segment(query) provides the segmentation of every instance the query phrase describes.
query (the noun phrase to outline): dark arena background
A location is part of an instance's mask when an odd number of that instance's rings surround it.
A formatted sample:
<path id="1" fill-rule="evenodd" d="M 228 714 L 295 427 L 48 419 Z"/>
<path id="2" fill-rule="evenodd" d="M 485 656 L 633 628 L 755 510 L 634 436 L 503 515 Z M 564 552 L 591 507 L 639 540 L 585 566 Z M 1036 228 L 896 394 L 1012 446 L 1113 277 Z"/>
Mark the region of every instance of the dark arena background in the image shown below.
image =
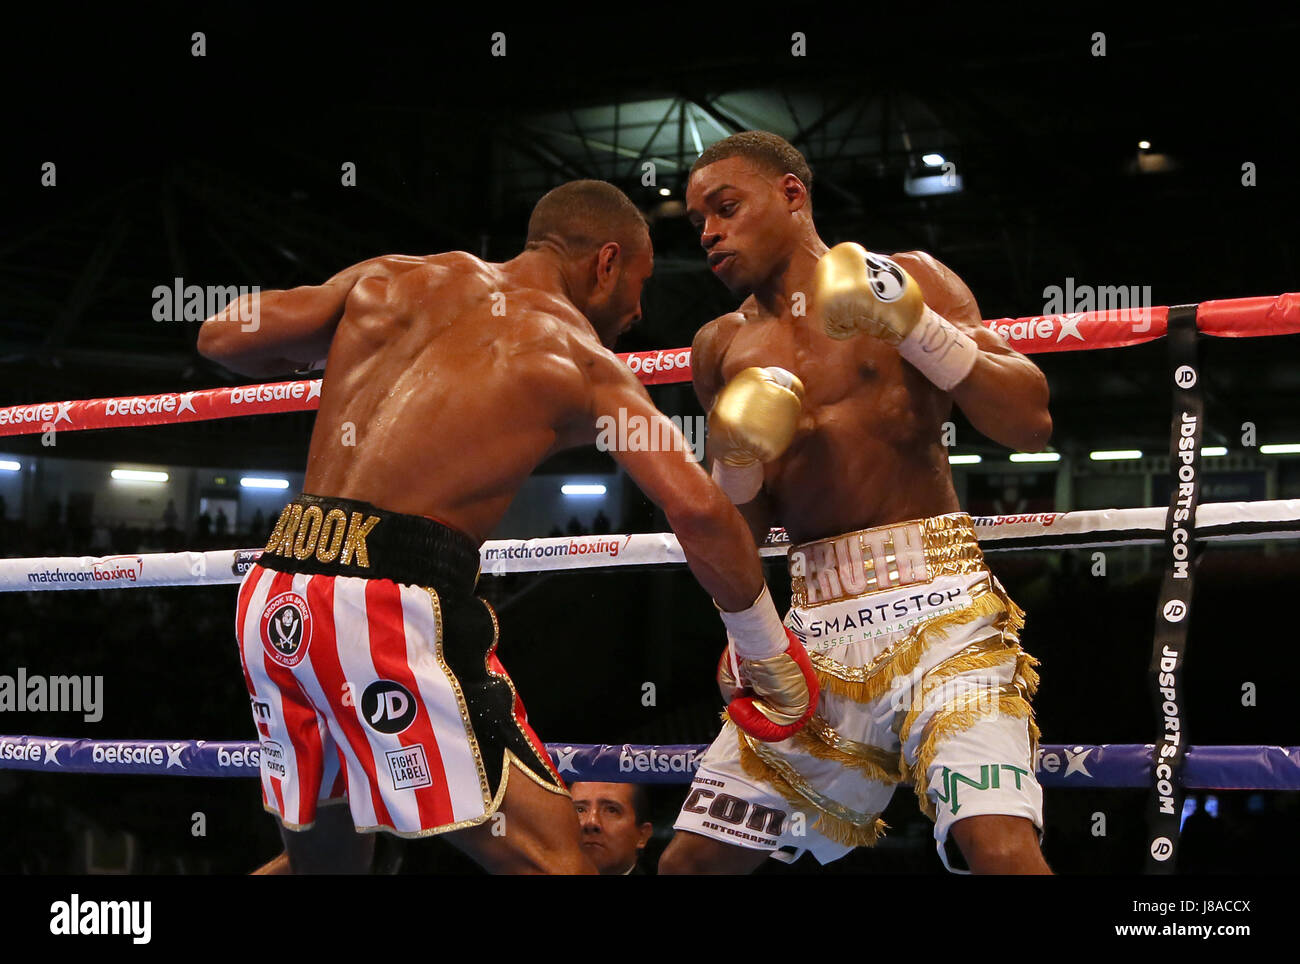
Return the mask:
<path id="1" fill-rule="evenodd" d="M 817 226 L 828 244 L 855 239 L 874 251 L 928 250 L 964 278 L 988 320 L 1065 314 L 1103 288 L 1161 307 L 1300 291 L 1300 179 L 1294 145 L 1296 14 L 1204 18 L 1182 9 L 1165 21 L 1109 12 L 1035 22 L 1010 13 L 846 11 L 849 21 L 804 6 L 761 15 L 726 6 L 564 15 L 564 21 L 372 11 L 362 15 L 118 11 L 110 27 L 71 16 L 5 34 L 5 149 L 0 154 L 0 406 L 197 391 L 249 383 L 196 353 L 197 320 L 158 320 L 160 286 L 259 286 L 264 290 L 312 284 L 373 255 L 461 250 L 501 262 L 520 251 L 530 207 L 548 189 L 575 178 L 604 178 L 624 189 L 649 219 L 656 259 L 642 319 L 618 351 L 680 348 L 735 301 L 711 276 L 682 204 L 687 171 L 704 147 L 739 129 L 779 132 L 805 154 L 815 174 Z M 1050 381 L 1054 462 L 1017 463 L 953 411 L 953 473 L 963 508 L 979 517 L 1159 507 L 1143 543 L 1117 525 L 1105 545 L 989 552 L 990 566 L 1028 615 L 1022 645 L 1043 662 L 1036 710 L 1045 745 L 1155 744 L 1163 732 L 1150 669 L 1165 565 L 1165 518 L 1172 492 L 1170 344 L 1161 338 L 1132 346 L 1031 353 Z M 6 433 L 0 442 L 0 550 L 8 560 L 141 554 L 260 546 L 303 475 L 313 411 L 104 430 Z M 484 575 L 479 586 L 501 615 L 501 650 L 541 738 L 553 744 L 703 744 L 715 737 L 721 706 L 712 674 L 726 638 L 709 599 L 681 565 Z M 255 740 L 233 632 L 236 585 L 22 591 L 0 592 L 0 676 L 103 676 L 99 717 L 0 704 L 0 734 L 103 740 Z M 246 874 L 281 848 L 254 779 L 69 773 L 0 764 L 0 871 L 12 874 Z M 1193 746 L 1296 747 L 1295 589 L 1300 573 L 1294 510 L 1275 537 L 1201 543 L 1181 681 L 1182 739 Z M 1213 338 L 1195 338 L 1203 422 L 1200 505 L 1300 501 L 1300 334 Z M 1186 788 L 1177 870 L 1181 875 L 1292 874 L 1300 856 L 1295 749 L 1273 789 Z M 579 449 L 542 464 L 493 538 L 668 532 L 667 522 L 604 453 Z M 1057 873 L 1076 875 L 1138 874 L 1147 868 L 1151 777 L 1125 788 L 1089 785 L 1078 772 L 1046 789 L 1044 855 Z M 885 812 L 886 839 L 823 868 L 810 857 L 760 874 L 943 874 L 927 820 L 904 789 Z M 480 872 L 436 838 L 394 845 L 387 857 L 400 874 Z M 679 783 L 650 788 L 655 832 L 641 863 L 652 873 L 686 789 Z M 666 414 L 703 415 L 688 382 L 650 387 Z M 782 555 L 766 560 L 778 609 L 790 601 Z M 604 496 L 565 497 L 563 484 L 603 484 Z M 162 473 L 163 482 L 111 478 L 122 469 Z M 286 479 L 288 489 L 251 489 L 242 478 Z M 1121 450 L 1142 454 L 1100 461 L 1091 453 Z"/>

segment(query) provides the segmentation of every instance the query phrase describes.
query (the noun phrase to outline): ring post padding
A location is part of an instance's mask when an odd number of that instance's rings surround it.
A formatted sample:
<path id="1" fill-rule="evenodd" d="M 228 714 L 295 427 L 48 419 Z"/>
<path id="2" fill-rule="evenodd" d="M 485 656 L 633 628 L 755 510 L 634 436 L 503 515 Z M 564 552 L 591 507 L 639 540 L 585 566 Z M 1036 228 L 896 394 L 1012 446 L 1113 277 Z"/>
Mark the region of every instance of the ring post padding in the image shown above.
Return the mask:
<path id="1" fill-rule="evenodd" d="M 1199 554 L 1195 523 L 1201 483 L 1200 453 L 1204 419 L 1204 399 L 1197 359 L 1197 306 L 1171 307 L 1168 320 L 1169 369 L 1173 393 L 1170 459 L 1172 486 L 1164 533 L 1164 572 L 1156 611 L 1153 654 L 1149 670 L 1158 729 L 1151 773 L 1151 791 L 1148 807 L 1148 834 L 1145 872 L 1164 876 L 1176 871 L 1185 790 L 1183 780 L 1187 732 L 1182 681 L 1192 606 L 1194 573 Z"/>

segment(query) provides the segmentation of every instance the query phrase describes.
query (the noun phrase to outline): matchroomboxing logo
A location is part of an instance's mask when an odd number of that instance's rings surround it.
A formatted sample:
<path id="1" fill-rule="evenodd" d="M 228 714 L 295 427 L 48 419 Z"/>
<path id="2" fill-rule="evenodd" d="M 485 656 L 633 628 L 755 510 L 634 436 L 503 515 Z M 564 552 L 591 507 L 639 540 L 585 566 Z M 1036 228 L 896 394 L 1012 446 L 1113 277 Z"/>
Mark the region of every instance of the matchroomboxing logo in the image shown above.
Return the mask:
<path id="1" fill-rule="evenodd" d="M 985 528 L 1021 524 L 1025 525 L 1036 524 L 1045 527 L 1049 527 L 1054 524 L 1057 519 L 1063 517 L 1066 513 L 1042 513 L 996 516 L 977 516 L 972 519 L 973 525 L 977 528 Z"/>
<path id="2" fill-rule="evenodd" d="M 564 540 L 554 539 L 485 547 L 483 551 L 484 561 L 527 560 L 568 556 L 606 556 L 613 559 L 630 543 L 631 535 L 626 535 L 621 540 L 596 537 L 580 537 Z"/>
<path id="3" fill-rule="evenodd" d="M 103 558 L 92 562 L 89 570 L 75 570 L 51 569 L 31 571 L 26 575 L 30 583 L 68 583 L 85 582 L 108 583 L 135 583 L 141 578 L 143 567 L 143 557 L 136 555 L 124 555 Z"/>
<path id="4" fill-rule="evenodd" d="M 284 760 L 284 753 L 282 745 L 275 741 L 265 740 L 260 743 L 260 762 L 264 769 L 282 779 L 287 776 L 287 769 Z"/>
<path id="5" fill-rule="evenodd" d="M 127 582 L 134 583 L 138 581 L 143 571 L 143 557 L 136 555 L 123 555 L 102 558 L 92 564 L 92 575 L 95 582 Z"/>

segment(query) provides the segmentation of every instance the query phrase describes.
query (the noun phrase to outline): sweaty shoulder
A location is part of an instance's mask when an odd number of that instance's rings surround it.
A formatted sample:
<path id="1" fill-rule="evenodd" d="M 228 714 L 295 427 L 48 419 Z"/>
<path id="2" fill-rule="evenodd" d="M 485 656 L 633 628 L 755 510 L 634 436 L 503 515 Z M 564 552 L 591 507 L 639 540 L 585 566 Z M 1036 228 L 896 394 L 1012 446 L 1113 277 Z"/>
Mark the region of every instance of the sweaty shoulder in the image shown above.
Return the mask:
<path id="1" fill-rule="evenodd" d="M 575 414 L 585 412 L 592 383 L 631 372 L 611 353 L 605 350 L 594 336 L 589 337 L 567 317 L 561 305 L 558 309 L 544 293 L 519 292 L 507 295 L 507 324 L 502 327 L 500 335 L 493 343 L 492 352 L 507 361 L 512 381 L 550 402 L 554 412 Z M 511 305 L 510 299 L 518 295 L 519 304 Z"/>
<path id="2" fill-rule="evenodd" d="M 894 254 L 890 256 L 913 277 L 921 288 L 925 301 L 934 311 L 951 321 L 980 322 L 980 314 L 974 295 L 962 279 L 948 267 L 928 253 L 920 251 L 910 251 Z"/>
<path id="3" fill-rule="evenodd" d="M 354 302 L 365 305 L 389 302 L 396 298 L 398 302 L 419 303 L 430 289 L 445 291 L 450 287 L 465 293 L 488 286 L 491 276 L 490 266 L 465 252 L 448 252 L 428 256 L 384 255 L 360 263 L 337 276 L 335 280 L 349 280 Z"/>
<path id="4" fill-rule="evenodd" d="M 742 309 L 718 317 L 701 327 L 693 340 L 691 357 L 692 375 L 697 395 L 703 405 L 707 408 L 722 384 L 722 361 L 731 342 L 739 328 L 746 323 L 746 317 Z"/>

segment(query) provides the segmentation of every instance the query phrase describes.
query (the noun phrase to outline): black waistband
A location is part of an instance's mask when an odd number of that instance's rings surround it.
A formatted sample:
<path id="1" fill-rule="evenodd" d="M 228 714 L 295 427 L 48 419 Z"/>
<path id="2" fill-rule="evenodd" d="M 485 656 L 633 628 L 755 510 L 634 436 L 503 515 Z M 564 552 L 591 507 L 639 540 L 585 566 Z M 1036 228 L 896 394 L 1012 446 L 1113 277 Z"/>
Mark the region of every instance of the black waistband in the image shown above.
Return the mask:
<path id="1" fill-rule="evenodd" d="M 358 500 L 301 494 L 284 507 L 259 561 L 261 565 L 277 571 L 387 579 L 401 583 L 431 587 L 446 595 L 472 595 L 481 562 L 477 543 L 467 535 L 426 517 L 391 512 Z"/>

